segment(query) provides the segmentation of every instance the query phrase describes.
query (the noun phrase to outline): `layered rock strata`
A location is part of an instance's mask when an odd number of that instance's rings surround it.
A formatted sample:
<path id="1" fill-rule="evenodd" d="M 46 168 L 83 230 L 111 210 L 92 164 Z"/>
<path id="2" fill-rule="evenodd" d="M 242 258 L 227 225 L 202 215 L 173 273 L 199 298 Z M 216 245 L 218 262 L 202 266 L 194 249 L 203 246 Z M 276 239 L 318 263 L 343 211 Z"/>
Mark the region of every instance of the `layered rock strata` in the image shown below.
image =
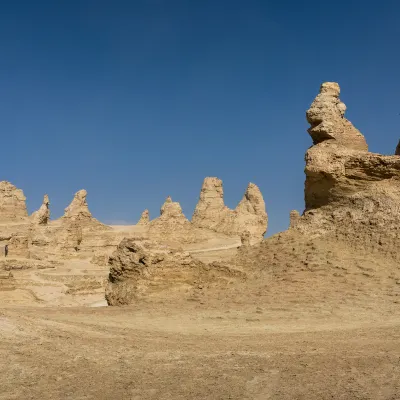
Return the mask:
<path id="1" fill-rule="evenodd" d="M 28 216 L 26 205 L 26 198 L 22 190 L 15 187 L 14 185 L 7 181 L 0 181 L 0 223 L 11 222 L 18 222 L 23 220 L 27 218 Z"/>
<path id="2" fill-rule="evenodd" d="M 329 109 L 326 113 L 324 107 L 320 107 L 320 119 L 330 128 L 332 135 L 326 136 L 321 135 L 315 140 L 313 124 L 309 131 L 315 143 L 306 153 L 305 214 L 296 224 L 296 229 L 307 234 L 316 236 L 329 234 L 340 240 L 344 240 L 350 246 L 366 247 L 398 257 L 398 248 L 400 244 L 400 159 L 397 155 L 388 156 L 367 152 L 365 140 L 346 119 L 345 125 L 347 130 L 343 129 L 343 120 Z M 331 87 L 335 88 L 335 93 L 339 93 L 338 84 L 322 84 L 321 92 L 306 115 L 310 121 L 310 109 L 314 115 L 315 103 L 320 104 L 321 93 L 325 96 L 325 89 Z"/>

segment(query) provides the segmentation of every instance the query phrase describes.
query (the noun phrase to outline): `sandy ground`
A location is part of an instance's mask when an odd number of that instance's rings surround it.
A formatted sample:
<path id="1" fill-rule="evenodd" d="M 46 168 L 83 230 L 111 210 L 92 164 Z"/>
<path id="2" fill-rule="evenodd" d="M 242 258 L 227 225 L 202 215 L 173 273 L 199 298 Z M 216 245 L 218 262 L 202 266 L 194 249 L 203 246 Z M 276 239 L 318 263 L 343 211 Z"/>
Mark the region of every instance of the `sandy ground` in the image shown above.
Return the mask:
<path id="1" fill-rule="evenodd" d="M 329 246 L 329 266 L 323 267 L 324 250 L 318 247 L 312 252 L 319 255 L 314 267 L 306 248 L 300 247 L 292 257 L 292 245 L 289 241 L 276 255 L 267 247 L 258 249 L 256 275 L 233 290 L 206 291 L 204 302 L 162 300 L 157 303 L 144 302 L 128 308 L 105 307 L 104 286 L 109 268 L 96 266 L 85 260 L 68 261 L 53 269 L 12 271 L 14 279 L 0 279 L 0 399 L 71 399 L 75 400 L 154 399 L 299 399 L 306 400 L 343 399 L 400 400 L 400 342 L 399 285 L 388 265 L 383 269 L 366 256 L 360 261 L 353 254 L 348 264 L 341 250 L 340 269 L 336 268 L 335 247 Z M 236 243 L 209 243 L 209 251 L 192 247 L 193 255 L 209 261 L 227 258 L 237 253 Z M 290 263 L 291 269 L 274 266 L 267 256 L 275 260 L 278 255 Z M 243 262 L 248 258 L 245 252 L 238 261 Z M 263 262 L 270 266 L 263 273 Z M 252 265 L 242 264 L 250 271 Z M 298 261 L 299 254 L 305 258 Z"/>
<path id="2" fill-rule="evenodd" d="M 212 399 L 400 399 L 400 318 L 354 321 L 351 315 L 339 315 L 327 318 L 298 312 L 294 315 L 277 311 L 270 312 L 257 308 L 240 311 L 232 309 L 204 310 L 196 304 L 173 310 L 167 305 L 155 308 L 144 306 L 133 308 L 9 308 L 0 310 L 0 399 Z"/>

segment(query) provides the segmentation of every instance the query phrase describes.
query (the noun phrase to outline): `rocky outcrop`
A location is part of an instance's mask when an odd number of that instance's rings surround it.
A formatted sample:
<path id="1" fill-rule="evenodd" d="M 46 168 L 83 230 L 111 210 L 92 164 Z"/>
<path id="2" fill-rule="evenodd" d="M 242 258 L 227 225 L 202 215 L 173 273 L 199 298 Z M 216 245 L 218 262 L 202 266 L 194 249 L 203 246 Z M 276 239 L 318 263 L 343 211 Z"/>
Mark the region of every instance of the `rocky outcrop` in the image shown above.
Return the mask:
<path id="1" fill-rule="evenodd" d="M 249 184 L 243 198 L 234 211 L 224 205 L 222 181 L 214 177 L 209 177 L 204 180 L 200 195 L 200 198 L 193 215 L 192 222 L 196 227 L 209 229 L 232 236 L 233 235 L 241 235 L 243 232 L 248 231 L 253 242 L 262 240 L 267 229 L 268 219 L 262 194 L 257 186 L 252 183 Z"/>
<path id="2" fill-rule="evenodd" d="M 89 210 L 86 198 L 87 196 L 87 191 L 83 189 L 76 193 L 72 201 L 69 206 L 65 209 L 64 218 L 79 220 L 83 221 L 92 219 L 92 216 Z"/>
<path id="3" fill-rule="evenodd" d="M 332 235 L 339 240 L 344 240 L 348 246 L 368 247 L 377 251 L 384 252 L 396 257 L 400 243 L 400 159 L 397 155 L 387 156 L 365 151 L 366 144 L 362 146 L 356 146 L 354 140 L 354 131 L 343 131 L 343 125 L 332 119 L 331 125 L 333 136 L 320 136 L 317 143 L 306 152 L 305 214 L 296 224 L 296 229 L 313 236 Z M 315 142 L 313 128 L 309 131 Z M 334 135 L 338 140 L 331 140 Z M 333 87 L 338 88 L 337 83 Z"/>
<path id="4" fill-rule="evenodd" d="M 147 210 L 144 210 L 137 224 L 138 225 L 148 225 L 150 221 L 149 210 L 145 209 Z"/>
<path id="5" fill-rule="evenodd" d="M 235 280 L 245 281 L 246 274 L 240 270 L 236 270 L 217 264 L 207 265 L 191 257 L 189 253 L 185 252 L 180 249 L 174 250 L 159 242 L 146 240 L 138 241 L 126 237 L 109 258 L 108 263 L 110 270 L 108 284 L 105 295 L 108 305 L 115 306 L 134 304 L 144 299 L 148 302 L 159 302 L 165 304 L 170 301 L 175 307 L 178 302 L 186 302 L 187 300 L 203 302 L 207 300 L 207 294 L 215 289 L 222 289 L 223 293 L 217 293 L 221 299 L 225 299 L 224 293 L 229 290 Z"/>
<path id="6" fill-rule="evenodd" d="M 311 126 L 308 131 L 312 138 L 314 145 L 320 143 L 324 142 L 329 140 L 342 145 L 350 149 L 361 150 L 367 151 L 368 147 L 364 137 L 344 116 L 346 109 L 346 105 L 339 100 L 340 88 L 338 84 L 334 82 L 326 82 L 321 85 L 320 91 L 310 108 L 306 113 L 307 119 Z"/>
<path id="7" fill-rule="evenodd" d="M 26 207 L 26 199 L 22 190 L 15 187 L 14 185 L 7 181 L 0 181 L 0 222 L 16 222 L 24 220 L 28 215 Z"/>
<path id="8" fill-rule="evenodd" d="M 298 222 L 301 217 L 301 216 L 297 210 L 292 210 L 290 213 L 290 223 L 289 227 L 291 228 L 295 228 Z"/>
<path id="9" fill-rule="evenodd" d="M 204 265 L 199 261 L 194 260 L 188 253 L 180 251 L 174 251 L 165 246 L 161 246 L 154 242 L 136 242 L 131 239 L 124 239 L 118 246 L 116 250 L 109 258 L 108 263 L 110 267 L 109 282 L 106 292 L 106 299 L 109 305 L 126 305 L 131 304 L 143 298 L 161 297 L 164 291 L 168 297 L 175 295 L 186 297 L 191 282 L 198 282 L 200 278 L 200 268 Z"/>
<path id="10" fill-rule="evenodd" d="M 48 222 L 50 218 L 50 213 L 49 204 L 50 204 L 48 195 L 46 194 L 44 197 L 43 202 L 40 208 L 31 215 L 31 219 L 34 224 L 41 225 L 46 225 Z"/>
<path id="11" fill-rule="evenodd" d="M 189 220 L 185 216 L 179 203 L 172 201 L 171 197 L 168 197 L 162 206 L 160 212 L 160 216 L 149 223 L 149 236 L 161 240 L 166 240 L 172 242 L 189 243 L 196 240 L 196 233 L 199 235 L 198 239 L 201 239 L 201 233 L 196 231 Z"/>

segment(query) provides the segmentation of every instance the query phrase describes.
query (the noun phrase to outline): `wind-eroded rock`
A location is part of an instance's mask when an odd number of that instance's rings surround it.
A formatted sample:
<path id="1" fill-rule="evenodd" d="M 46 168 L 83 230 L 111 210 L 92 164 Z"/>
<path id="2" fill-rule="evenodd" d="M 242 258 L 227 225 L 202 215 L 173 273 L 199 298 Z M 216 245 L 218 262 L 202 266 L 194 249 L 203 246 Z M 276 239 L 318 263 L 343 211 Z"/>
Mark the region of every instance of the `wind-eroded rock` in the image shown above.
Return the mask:
<path id="1" fill-rule="evenodd" d="M 43 202 L 40 208 L 31 215 L 32 222 L 35 224 L 40 225 L 46 225 L 48 222 L 50 218 L 50 211 L 49 206 L 50 202 L 47 193 L 44 197 Z"/>
<path id="2" fill-rule="evenodd" d="M 333 136 L 339 140 L 333 140 L 329 137 L 320 136 L 317 143 L 306 152 L 306 165 L 305 200 L 306 210 L 303 217 L 296 222 L 296 229 L 311 235 L 333 234 L 335 238 L 346 241 L 349 246 L 362 246 L 370 248 L 396 256 L 400 243 L 400 159 L 397 155 L 387 156 L 365 151 L 366 146 L 354 146 L 354 131 L 341 131 L 342 124 L 332 124 Z M 312 127 L 309 131 L 314 140 L 314 132 Z M 335 136 L 338 131 L 340 135 Z"/>
<path id="3" fill-rule="evenodd" d="M 216 288 L 228 292 L 234 280 L 243 280 L 247 277 L 244 272 L 216 263 L 208 265 L 192 258 L 190 254 L 181 250 L 175 250 L 154 241 L 135 241 L 134 239 L 124 238 L 109 258 L 108 263 L 110 268 L 109 281 L 106 290 L 106 299 L 109 305 L 115 306 L 133 304 L 143 299 L 147 301 L 160 302 L 164 304 L 170 300 L 175 306 L 177 302 L 190 300 L 204 302 L 207 298 L 207 294 Z"/>
<path id="4" fill-rule="evenodd" d="M 147 210 L 144 210 L 137 224 L 138 225 L 148 225 L 150 221 L 149 210 L 145 209 Z"/>
<path id="5" fill-rule="evenodd" d="M 168 197 L 162 206 L 160 212 L 160 216 L 149 223 L 149 236 L 161 240 L 173 241 L 183 243 L 191 242 L 195 239 L 196 233 L 195 229 L 189 220 L 185 216 L 179 203 L 172 201 L 171 197 Z M 199 233 L 198 238 L 201 239 L 201 233 Z"/>
<path id="6" fill-rule="evenodd" d="M 0 181 L 0 222 L 14 222 L 24 220 L 28 215 L 26 207 L 26 199 L 22 190 L 15 187 L 14 185 L 7 181 Z"/>
<path id="7" fill-rule="evenodd" d="M 118 246 L 116 250 L 109 258 L 108 263 L 110 267 L 109 284 L 106 291 L 106 299 L 109 305 L 127 305 L 146 297 L 160 297 L 165 290 L 168 297 L 178 293 L 184 297 L 187 291 L 190 286 L 189 281 L 198 281 L 200 273 L 199 269 L 203 264 L 199 261 L 194 260 L 188 253 L 180 251 L 174 251 L 165 246 L 161 246 L 153 242 L 138 243 L 131 239 L 124 239 Z"/>
<path id="8" fill-rule="evenodd" d="M 253 183 L 249 184 L 243 198 L 234 211 L 225 206 L 223 198 L 223 189 L 221 180 L 214 177 L 209 177 L 204 180 L 200 195 L 200 198 L 193 215 L 192 223 L 199 228 L 205 228 L 229 235 L 240 235 L 244 232 L 249 231 L 252 241 L 261 241 L 267 229 L 268 219 L 263 198 L 259 188 Z"/>
<path id="9" fill-rule="evenodd" d="M 72 218 L 80 220 L 89 220 L 93 218 L 89 210 L 86 198 L 87 196 L 87 191 L 83 189 L 76 193 L 72 201 L 69 206 L 65 209 L 64 218 Z"/>
<path id="10" fill-rule="evenodd" d="M 307 119 L 311 126 L 308 131 L 313 140 L 314 144 L 317 144 L 327 140 L 332 140 L 349 148 L 368 151 L 368 146 L 363 135 L 344 117 L 346 109 L 346 105 L 339 100 L 340 88 L 338 84 L 334 82 L 326 82 L 321 85 L 320 92 L 315 99 L 310 108 L 306 113 Z"/>

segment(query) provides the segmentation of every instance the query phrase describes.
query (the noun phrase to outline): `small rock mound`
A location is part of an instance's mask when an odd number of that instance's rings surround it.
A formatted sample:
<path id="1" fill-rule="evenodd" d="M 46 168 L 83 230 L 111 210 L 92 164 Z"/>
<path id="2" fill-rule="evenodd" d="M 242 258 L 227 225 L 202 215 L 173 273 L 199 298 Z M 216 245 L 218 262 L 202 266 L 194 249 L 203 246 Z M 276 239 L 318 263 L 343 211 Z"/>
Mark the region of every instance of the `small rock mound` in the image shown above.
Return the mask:
<path id="1" fill-rule="evenodd" d="M 26 205 L 26 198 L 22 190 L 15 187 L 14 185 L 7 181 L 0 181 L 0 222 L 12 222 L 24 220 L 28 215 Z"/>
<path id="2" fill-rule="evenodd" d="M 110 267 L 109 284 L 106 291 L 106 299 L 109 305 L 126 305 L 131 304 L 145 297 L 159 297 L 164 290 L 168 297 L 174 294 L 179 294 L 183 296 L 189 286 L 188 281 L 195 281 L 199 279 L 199 267 L 203 264 L 199 261 L 195 260 L 186 252 L 172 250 L 155 242 L 138 243 L 131 239 L 124 239 L 118 246 L 117 250 L 109 257 L 108 263 Z"/>
<path id="3" fill-rule="evenodd" d="M 40 225 L 46 225 L 48 222 L 50 218 L 50 213 L 49 204 L 50 204 L 48 195 L 46 194 L 44 197 L 43 202 L 40 208 L 31 215 L 32 222 L 35 224 Z"/>

